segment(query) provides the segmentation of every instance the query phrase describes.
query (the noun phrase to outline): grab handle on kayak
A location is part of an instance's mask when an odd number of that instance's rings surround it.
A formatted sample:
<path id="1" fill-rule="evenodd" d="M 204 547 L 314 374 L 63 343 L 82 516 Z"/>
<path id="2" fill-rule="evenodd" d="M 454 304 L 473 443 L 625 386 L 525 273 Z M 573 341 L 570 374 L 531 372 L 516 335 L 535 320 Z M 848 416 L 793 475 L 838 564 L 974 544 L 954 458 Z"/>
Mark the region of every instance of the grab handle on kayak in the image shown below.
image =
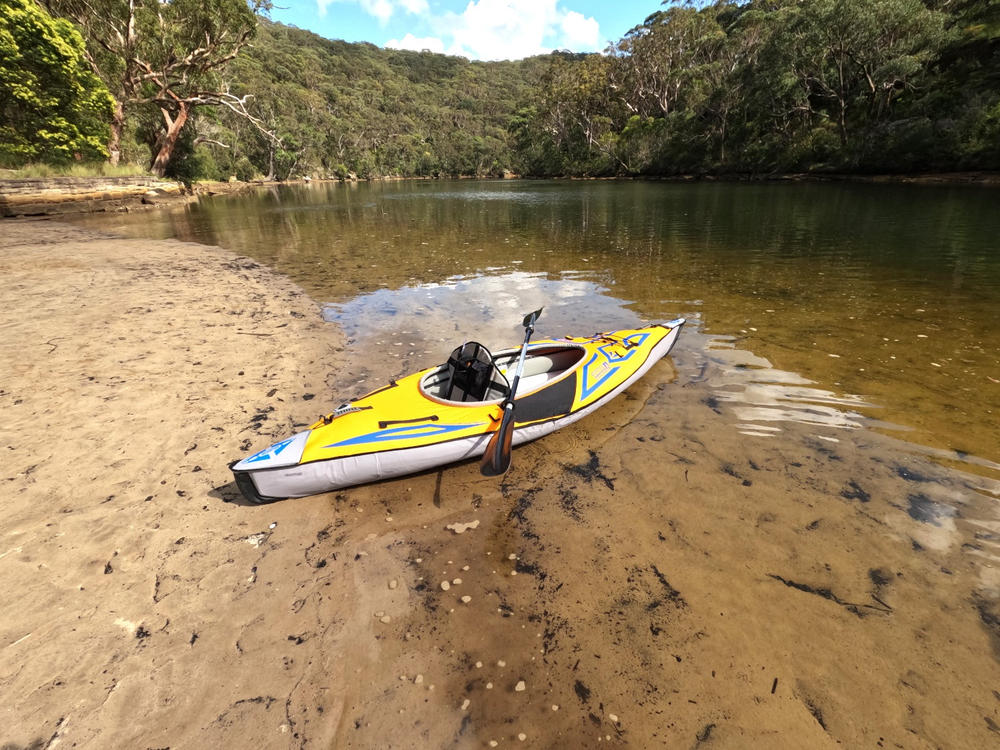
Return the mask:
<path id="1" fill-rule="evenodd" d="M 428 421 L 435 422 L 439 420 L 438 414 L 418 418 L 403 420 L 388 420 L 379 422 L 379 428 L 383 429 L 390 425 L 399 424 L 408 424 Z"/>

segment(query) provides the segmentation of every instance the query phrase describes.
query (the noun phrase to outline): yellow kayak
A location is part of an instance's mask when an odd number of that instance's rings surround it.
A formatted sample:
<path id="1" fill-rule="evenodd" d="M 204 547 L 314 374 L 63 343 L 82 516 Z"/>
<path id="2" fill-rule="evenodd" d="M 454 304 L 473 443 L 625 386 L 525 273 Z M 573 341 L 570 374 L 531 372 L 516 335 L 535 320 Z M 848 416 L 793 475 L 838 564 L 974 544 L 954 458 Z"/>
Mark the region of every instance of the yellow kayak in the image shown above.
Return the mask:
<path id="1" fill-rule="evenodd" d="M 246 498 L 254 503 L 304 496 L 418 472 L 449 463 L 482 456 L 499 425 L 510 394 L 511 382 L 515 383 L 512 445 L 521 444 L 541 437 L 586 416 L 629 387 L 670 351 L 685 320 L 679 319 L 667 323 L 580 337 L 536 341 L 528 344 L 519 380 L 513 377 L 522 346 L 492 354 L 474 341 L 456 349 L 449 361 L 405 377 L 335 409 L 307 429 L 231 465 L 238 486 Z"/>

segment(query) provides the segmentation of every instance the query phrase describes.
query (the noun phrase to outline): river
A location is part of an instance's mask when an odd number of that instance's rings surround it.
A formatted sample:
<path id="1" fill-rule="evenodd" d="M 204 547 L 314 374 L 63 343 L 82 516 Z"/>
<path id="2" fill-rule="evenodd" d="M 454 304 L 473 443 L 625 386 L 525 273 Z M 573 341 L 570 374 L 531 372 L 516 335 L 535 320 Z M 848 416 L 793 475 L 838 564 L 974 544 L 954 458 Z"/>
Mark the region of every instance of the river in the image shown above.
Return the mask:
<path id="1" fill-rule="evenodd" d="M 999 193 L 992 189 L 825 183 L 709 183 L 568 181 L 411 181 L 277 186 L 242 195 L 208 198 L 181 208 L 82 218 L 83 223 L 123 234 L 222 245 L 289 275 L 349 337 L 345 360 L 330 363 L 325 410 L 403 374 L 443 361 L 455 345 L 473 338 L 494 349 L 519 343 L 521 314 L 544 305 L 537 336 L 591 333 L 680 317 L 688 319 L 672 355 L 622 397 L 582 422 L 514 452 L 514 467 L 499 488 L 469 465 L 338 495 L 330 510 L 345 518 L 341 501 L 384 508 L 397 540 L 385 547 L 416 575 L 409 592 L 426 606 L 408 615 L 405 642 L 382 641 L 381 664 L 356 699 L 372 707 L 351 741 L 363 746 L 400 738 L 397 717 L 418 705 L 393 687 L 407 666 L 440 670 L 443 699 L 471 706 L 477 738 L 503 737 L 520 727 L 544 746 L 583 746 L 601 738 L 644 747 L 683 737 L 696 744 L 721 735 L 733 746 L 772 743 L 771 730 L 783 731 L 789 748 L 829 740 L 850 745 L 985 747 L 1000 731 L 996 682 L 1000 652 L 1000 249 Z M 499 613 L 494 619 L 461 611 L 442 619 L 444 595 L 423 583 L 464 562 L 464 587 Z M 491 657 L 537 691 L 529 712 L 512 692 L 486 694 L 475 670 Z M 441 537 L 444 523 L 485 517 L 480 537 Z"/>

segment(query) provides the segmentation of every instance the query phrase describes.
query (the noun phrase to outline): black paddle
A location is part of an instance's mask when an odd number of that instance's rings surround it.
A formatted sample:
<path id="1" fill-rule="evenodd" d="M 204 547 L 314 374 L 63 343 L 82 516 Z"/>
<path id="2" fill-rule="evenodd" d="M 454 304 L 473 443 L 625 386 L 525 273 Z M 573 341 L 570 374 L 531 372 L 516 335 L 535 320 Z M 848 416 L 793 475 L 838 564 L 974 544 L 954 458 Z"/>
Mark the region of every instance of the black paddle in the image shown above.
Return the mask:
<path id="1" fill-rule="evenodd" d="M 526 332 L 518 363 L 508 396 L 502 404 L 503 412 L 501 423 L 490 439 L 481 463 L 481 471 L 484 476 L 500 476 L 508 470 L 511 460 L 512 438 L 514 427 L 515 396 L 525 359 L 528 343 L 534 329 L 534 325 L 544 308 L 540 308 L 524 317 L 523 322 Z"/>

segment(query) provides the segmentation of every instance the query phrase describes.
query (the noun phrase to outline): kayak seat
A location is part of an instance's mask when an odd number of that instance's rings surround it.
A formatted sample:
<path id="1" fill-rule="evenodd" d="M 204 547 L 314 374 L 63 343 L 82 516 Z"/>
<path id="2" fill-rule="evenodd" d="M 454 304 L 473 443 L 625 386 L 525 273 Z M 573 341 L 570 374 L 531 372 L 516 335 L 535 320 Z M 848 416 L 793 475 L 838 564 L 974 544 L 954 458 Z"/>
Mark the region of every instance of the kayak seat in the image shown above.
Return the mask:
<path id="1" fill-rule="evenodd" d="M 486 401 L 496 401 L 506 397 L 510 390 L 509 381 L 512 377 L 518 361 L 519 350 L 510 350 L 490 359 L 492 368 L 488 385 L 483 392 L 482 383 L 469 389 L 462 386 L 466 375 L 456 374 L 463 364 L 461 355 L 468 344 L 456 349 L 447 363 L 434 369 L 421 380 L 420 389 L 428 395 L 444 400 L 463 402 Z M 584 355 L 584 351 L 580 346 L 534 350 L 526 357 L 518 389 L 518 394 L 527 394 L 558 378 L 580 361 Z M 464 353 L 483 363 L 488 352 L 480 345 L 482 352 L 471 348 Z M 453 363 L 452 359 L 457 359 L 458 367 Z M 480 393 L 484 394 L 478 398 L 472 397 Z"/>
<path id="2" fill-rule="evenodd" d="M 447 378 L 439 393 L 445 400 L 464 402 L 481 402 L 505 397 L 509 392 L 509 386 L 505 378 L 496 367 L 492 356 L 487 348 L 478 342 L 470 341 L 455 349 L 444 366 Z"/>

